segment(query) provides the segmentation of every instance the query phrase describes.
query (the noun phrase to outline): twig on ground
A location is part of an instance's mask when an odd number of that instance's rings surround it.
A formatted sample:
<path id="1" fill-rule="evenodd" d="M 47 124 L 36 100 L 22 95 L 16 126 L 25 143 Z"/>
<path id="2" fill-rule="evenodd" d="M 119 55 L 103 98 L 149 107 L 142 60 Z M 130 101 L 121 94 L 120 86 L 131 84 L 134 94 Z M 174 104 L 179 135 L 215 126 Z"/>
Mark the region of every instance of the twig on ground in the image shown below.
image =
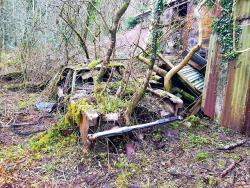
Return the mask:
<path id="1" fill-rule="evenodd" d="M 236 148 L 237 147 L 241 146 L 245 143 L 247 142 L 246 138 L 245 140 L 242 140 L 228 145 L 216 148 L 219 150 L 231 150 Z"/>
<path id="2" fill-rule="evenodd" d="M 11 127 L 11 123 L 13 122 L 14 118 L 11 119 L 11 120 L 6 123 L 6 124 L 1 127 L 3 128 L 7 128 Z"/>
<path id="3" fill-rule="evenodd" d="M 241 158 L 237 161 L 235 161 L 226 168 L 221 174 L 221 178 L 223 178 L 231 171 L 236 167 L 236 165 L 243 161 L 243 159 Z"/>

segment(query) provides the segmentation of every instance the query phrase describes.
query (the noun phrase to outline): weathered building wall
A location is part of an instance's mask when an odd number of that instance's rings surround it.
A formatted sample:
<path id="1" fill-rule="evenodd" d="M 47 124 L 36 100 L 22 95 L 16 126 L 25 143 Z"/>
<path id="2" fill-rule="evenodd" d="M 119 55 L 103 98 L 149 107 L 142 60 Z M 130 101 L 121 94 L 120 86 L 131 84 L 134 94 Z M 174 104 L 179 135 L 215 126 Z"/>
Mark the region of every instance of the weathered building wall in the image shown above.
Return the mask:
<path id="1" fill-rule="evenodd" d="M 196 6 L 191 3 L 188 4 L 188 8 L 187 15 L 185 21 L 186 21 L 185 24 L 183 32 L 183 39 L 184 45 L 185 47 L 190 49 L 195 46 L 198 42 L 198 35 L 199 37 L 198 28 L 198 23 L 196 19 L 195 18 L 194 11 L 195 7 Z M 203 31 L 202 35 L 203 41 L 202 49 L 203 49 L 205 53 L 207 53 L 208 45 L 209 45 L 209 41 L 212 31 L 211 26 L 212 20 L 214 16 L 214 11 L 209 10 L 209 9 L 204 6 L 201 10 L 202 24 Z"/>
<path id="2" fill-rule="evenodd" d="M 220 48 L 217 41 L 217 35 L 213 34 L 210 41 L 207 70 L 206 73 L 205 85 L 203 95 L 202 109 L 206 115 L 217 120 L 221 124 L 227 127 L 246 133 L 250 135 L 250 50 L 242 53 L 233 61 L 229 62 L 228 65 L 223 62 L 220 52 Z M 250 0 L 242 0 L 237 2 L 234 14 L 239 22 L 242 29 L 239 45 L 241 49 L 240 50 L 250 48 Z"/>

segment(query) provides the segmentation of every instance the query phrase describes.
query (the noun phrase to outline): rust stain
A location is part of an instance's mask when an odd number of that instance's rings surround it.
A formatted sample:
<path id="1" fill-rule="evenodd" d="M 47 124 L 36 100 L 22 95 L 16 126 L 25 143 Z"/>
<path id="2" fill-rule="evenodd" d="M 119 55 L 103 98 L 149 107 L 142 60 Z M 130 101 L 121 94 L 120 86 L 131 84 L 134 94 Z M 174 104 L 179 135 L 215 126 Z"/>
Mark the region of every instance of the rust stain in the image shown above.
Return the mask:
<path id="1" fill-rule="evenodd" d="M 219 75 L 219 69 L 218 62 L 220 62 L 221 57 L 220 59 L 219 47 L 216 42 L 217 40 L 217 36 L 213 36 L 211 43 L 210 48 L 211 48 L 210 53 L 208 59 L 208 65 L 209 67 L 206 73 L 206 80 L 207 82 L 204 90 L 205 96 L 202 96 L 206 98 L 205 99 L 203 107 L 203 110 L 204 114 L 212 118 L 215 118 L 215 110 L 216 96 L 217 92 L 216 91 L 217 86 L 217 82 Z"/>
<path id="2" fill-rule="evenodd" d="M 225 126 L 244 133 L 250 135 L 250 60 L 250 52 L 241 53 L 238 57 L 234 62 L 229 62 L 229 65 L 227 69 L 227 83 L 225 87 L 225 93 L 222 98 L 223 106 L 221 111 L 216 112 L 215 109 L 218 101 L 215 100 L 216 96 L 216 86 L 220 77 L 224 76 L 218 73 L 218 68 L 222 62 L 221 61 L 217 44 L 217 40 L 210 40 L 209 54 L 208 63 L 208 67 L 206 75 L 205 86 L 203 97 L 203 110 L 205 114 L 212 118 L 216 117 L 219 122 L 220 123 Z M 243 16 L 246 20 L 250 21 L 250 1 L 244 0 L 238 2 L 236 6 L 236 13 L 238 20 Z M 240 39 L 240 45 L 242 49 L 246 49 L 250 47 L 250 25 L 241 22 L 242 32 Z"/>
<path id="3" fill-rule="evenodd" d="M 249 88 L 250 72 L 250 52 L 245 52 L 247 53 L 241 53 L 237 59 L 236 64 L 235 63 L 236 67 L 234 78 L 234 82 L 233 86 L 232 95 L 231 106 L 229 106 L 232 110 L 230 118 L 230 126 L 234 129 L 244 132 L 246 130 L 245 119 L 246 119 L 245 115 L 248 110 L 248 105 L 247 107 L 249 93 L 248 86 Z M 250 41 L 250 26 L 245 26 L 244 28 L 243 26 L 242 34 L 240 39 L 240 43 L 242 44 L 243 49 L 245 49 L 249 47 Z"/>
<path id="4" fill-rule="evenodd" d="M 246 127 L 245 132 L 248 133 L 246 134 L 250 136 L 250 81 L 249 79 L 248 88 L 248 94 L 246 108 L 245 123 Z"/>
<path id="5" fill-rule="evenodd" d="M 232 111 L 231 105 L 232 97 L 232 93 L 234 85 L 235 67 L 235 61 L 233 64 L 233 62 L 229 64 L 229 69 L 227 77 L 228 83 L 226 89 L 225 95 L 224 102 L 223 110 L 221 120 L 221 124 L 226 126 L 233 129 L 232 124 L 230 124 L 230 118 Z"/>
<path id="6" fill-rule="evenodd" d="M 218 76 L 218 70 L 219 68 L 215 61 L 214 64 L 212 66 L 210 74 L 210 78 L 207 87 L 207 91 L 206 95 L 207 95 L 204 107 L 204 111 L 205 115 L 210 116 L 208 117 L 214 118 L 215 116 L 215 108 L 216 96 L 217 92 L 216 92 Z"/>

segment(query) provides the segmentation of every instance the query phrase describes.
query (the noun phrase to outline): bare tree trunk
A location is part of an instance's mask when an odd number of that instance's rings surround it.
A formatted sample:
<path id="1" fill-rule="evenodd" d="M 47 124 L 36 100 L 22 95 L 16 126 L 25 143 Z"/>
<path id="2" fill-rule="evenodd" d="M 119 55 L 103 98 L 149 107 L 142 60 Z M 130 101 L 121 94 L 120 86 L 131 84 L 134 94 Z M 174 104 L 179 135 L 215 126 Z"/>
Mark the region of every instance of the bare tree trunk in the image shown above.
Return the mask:
<path id="1" fill-rule="evenodd" d="M 83 50 L 87 60 L 91 59 L 90 58 L 89 52 L 86 44 L 87 38 L 89 31 L 89 27 L 91 23 L 90 21 L 91 17 L 90 15 L 92 15 L 94 10 L 96 9 L 92 7 L 96 4 L 95 2 L 97 1 L 93 0 L 89 2 L 88 3 L 87 12 L 87 16 L 84 29 L 83 30 L 83 35 L 78 31 L 76 30 L 74 26 L 71 22 L 71 21 L 64 17 L 63 14 L 63 8 L 61 9 L 60 16 L 62 19 L 70 28 L 75 34 L 77 37 L 80 43 L 80 45 Z"/>
<path id="2" fill-rule="evenodd" d="M 60 16 L 63 20 L 71 29 L 76 35 L 80 43 L 80 45 L 82 48 L 84 52 L 87 59 L 88 60 L 90 59 L 88 51 L 86 44 L 86 40 L 84 40 L 80 34 L 76 30 L 68 20 L 64 18 L 62 14 L 60 14 Z"/>
<path id="3" fill-rule="evenodd" d="M 111 36 L 110 41 L 110 45 L 108 50 L 106 54 L 105 60 L 103 62 L 102 67 L 97 78 L 97 82 L 101 82 L 102 79 L 106 72 L 108 68 L 109 62 L 110 64 L 110 59 L 114 51 L 116 43 L 116 37 L 119 24 L 119 22 L 122 16 L 123 16 L 127 9 L 130 3 L 130 0 L 124 0 L 124 4 L 122 6 L 118 11 L 116 14 L 115 19 L 113 25 L 113 27 L 109 30 Z"/>
<path id="4" fill-rule="evenodd" d="M 159 32 L 160 17 L 162 13 L 163 7 L 163 0 L 157 0 L 157 1 L 156 5 L 153 0 L 153 2 L 155 5 L 153 13 L 152 27 L 152 31 L 151 33 L 152 37 L 151 48 L 152 48 L 150 62 L 149 69 L 147 73 L 146 77 L 142 86 L 135 94 L 131 100 L 129 104 L 125 113 L 125 116 L 126 124 L 130 124 L 130 122 L 131 116 L 142 97 L 148 86 L 150 78 L 152 74 L 154 67 L 156 59 L 157 53 L 157 47 L 160 35 Z"/>
<path id="5" fill-rule="evenodd" d="M 166 75 L 164 78 L 164 87 L 166 91 L 170 91 L 171 87 L 172 87 L 171 80 L 174 75 L 178 72 L 186 65 L 187 65 L 193 55 L 201 48 L 202 44 L 202 22 L 201 17 L 199 12 L 201 7 L 204 3 L 206 1 L 203 1 L 203 2 L 199 4 L 197 8 L 195 9 L 195 13 L 196 19 L 200 22 L 198 23 L 199 31 L 199 35 L 198 44 L 191 49 L 190 51 L 183 60 L 183 61 L 176 66 L 171 69 Z"/>

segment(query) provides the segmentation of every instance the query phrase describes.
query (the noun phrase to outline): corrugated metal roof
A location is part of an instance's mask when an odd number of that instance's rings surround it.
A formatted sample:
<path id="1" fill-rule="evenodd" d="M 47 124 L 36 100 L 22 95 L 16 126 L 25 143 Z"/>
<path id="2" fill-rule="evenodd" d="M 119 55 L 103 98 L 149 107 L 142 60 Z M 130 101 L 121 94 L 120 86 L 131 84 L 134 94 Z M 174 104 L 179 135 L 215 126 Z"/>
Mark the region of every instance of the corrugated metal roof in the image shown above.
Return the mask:
<path id="1" fill-rule="evenodd" d="M 187 65 L 183 67 L 184 68 L 180 70 L 180 73 L 186 78 L 187 82 L 188 82 L 195 87 L 198 91 L 202 92 L 204 85 L 204 77 L 195 69 L 189 65 Z"/>

